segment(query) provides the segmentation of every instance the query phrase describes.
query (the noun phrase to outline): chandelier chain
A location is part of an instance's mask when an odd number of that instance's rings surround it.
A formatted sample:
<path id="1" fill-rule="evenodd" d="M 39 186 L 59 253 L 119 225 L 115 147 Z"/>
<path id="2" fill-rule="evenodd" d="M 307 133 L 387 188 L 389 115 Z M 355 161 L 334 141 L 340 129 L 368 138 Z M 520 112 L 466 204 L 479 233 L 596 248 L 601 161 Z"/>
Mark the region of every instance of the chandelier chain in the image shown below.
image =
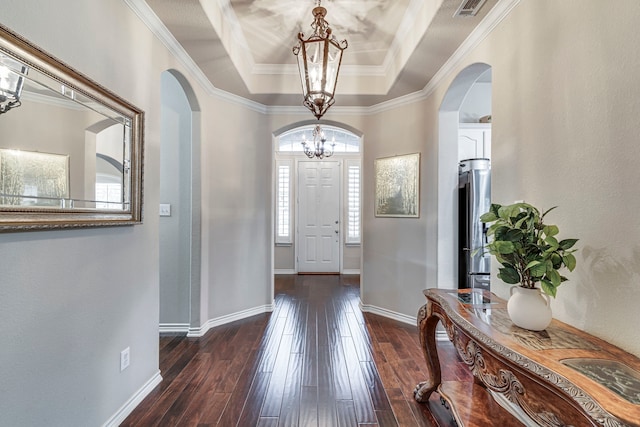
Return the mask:
<path id="1" fill-rule="evenodd" d="M 334 98 L 343 52 L 347 48 L 348 44 L 346 40 L 338 41 L 325 18 L 327 10 L 321 6 L 321 1 L 317 0 L 317 5 L 312 12 L 314 20 L 311 25 L 313 33 L 306 40 L 302 31 L 298 33 L 298 44 L 293 47 L 293 52 L 297 57 L 304 98 L 303 105 L 309 109 L 317 119 L 320 119 L 335 102 Z"/>

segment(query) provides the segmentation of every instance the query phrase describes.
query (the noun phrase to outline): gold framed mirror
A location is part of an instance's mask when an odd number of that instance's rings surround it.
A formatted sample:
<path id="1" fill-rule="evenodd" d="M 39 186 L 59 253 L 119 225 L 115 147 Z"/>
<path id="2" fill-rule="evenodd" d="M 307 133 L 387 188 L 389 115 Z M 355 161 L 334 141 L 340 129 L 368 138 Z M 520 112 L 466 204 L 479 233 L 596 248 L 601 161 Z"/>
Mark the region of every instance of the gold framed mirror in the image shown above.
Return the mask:
<path id="1" fill-rule="evenodd" d="M 76 71 L 0 24 L 0 232 L 141 224 L 142 218 L 143 147 L 144 112 L 117 95 Z"/>

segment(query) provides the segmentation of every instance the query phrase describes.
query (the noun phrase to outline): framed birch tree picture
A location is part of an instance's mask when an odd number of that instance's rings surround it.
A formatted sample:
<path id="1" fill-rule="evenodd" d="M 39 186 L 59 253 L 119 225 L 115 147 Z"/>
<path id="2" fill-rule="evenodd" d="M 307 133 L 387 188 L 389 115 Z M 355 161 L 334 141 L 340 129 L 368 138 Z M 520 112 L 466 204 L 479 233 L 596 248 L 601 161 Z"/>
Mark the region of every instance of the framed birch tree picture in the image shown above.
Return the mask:
<path id="1" fill-rule="evenodd" d="M 375 217 L 402 217 L 419 218 L 419 212 L 420 153 L 375 159 Z"/>
<path id="2" fill-rule="evenodd" d="M 62 199 L 69 199 L 69 155 L 51 154 L 47 153 L 8 149 L 0 149 L 0 205 L 17 206 L 48 206 L 61 207 Z"/>

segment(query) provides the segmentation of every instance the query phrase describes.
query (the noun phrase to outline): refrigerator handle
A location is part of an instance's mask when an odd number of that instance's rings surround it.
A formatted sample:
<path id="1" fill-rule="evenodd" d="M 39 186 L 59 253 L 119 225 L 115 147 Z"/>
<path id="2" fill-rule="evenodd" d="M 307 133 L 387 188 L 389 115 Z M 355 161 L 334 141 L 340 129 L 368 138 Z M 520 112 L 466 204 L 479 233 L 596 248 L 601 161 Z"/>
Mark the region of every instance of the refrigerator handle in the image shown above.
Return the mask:
<path id="1" fill-rule="evenodd" d="M 484 245 L 488 244 L 488 238 L 487 233 L 488 229 L 487 224 L 483 222 L 482 225 L 482 233 L 483 237 Z"/>

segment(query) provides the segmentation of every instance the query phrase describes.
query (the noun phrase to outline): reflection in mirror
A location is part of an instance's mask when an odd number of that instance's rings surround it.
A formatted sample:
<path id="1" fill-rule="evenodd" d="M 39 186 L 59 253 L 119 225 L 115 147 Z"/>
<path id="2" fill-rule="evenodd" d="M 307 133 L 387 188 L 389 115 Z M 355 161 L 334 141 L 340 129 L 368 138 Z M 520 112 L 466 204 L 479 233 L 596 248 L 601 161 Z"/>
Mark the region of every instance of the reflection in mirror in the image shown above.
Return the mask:
<path id="1" fill-rule="evenodd" d="M 142 141 L 142 125 L 143 113 L 122 99 L 64 65 L 19 37 L 0 26 L 0 163 L 0 231 L 22 229 L 112 225 L 141 222 Z"/>
<path id="2" fill-rule="evenodd" d="M 20 98 L 24 80 L 23 75 L 27 75 L 28 67 L 20 62 L 5 54 L 0 53 L 0 114 L 4 113 L 12 108 L 20 105 Z"/>

